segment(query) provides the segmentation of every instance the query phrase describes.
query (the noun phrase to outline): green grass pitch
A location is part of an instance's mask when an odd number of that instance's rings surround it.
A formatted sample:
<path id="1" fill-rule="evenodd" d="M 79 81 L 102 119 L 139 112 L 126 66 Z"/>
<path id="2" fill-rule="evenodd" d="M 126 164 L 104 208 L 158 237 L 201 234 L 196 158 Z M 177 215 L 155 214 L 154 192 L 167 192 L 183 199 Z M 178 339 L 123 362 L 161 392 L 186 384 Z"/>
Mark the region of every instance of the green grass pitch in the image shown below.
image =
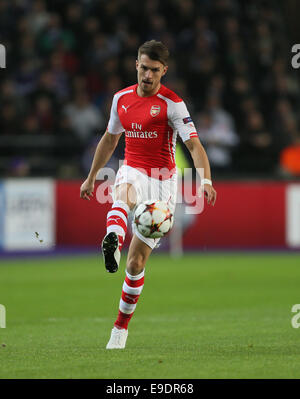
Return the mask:
<path id="1" fill-rule="evenodd" d="M 300 378 L 300 329 L 291 328 L 292 306 L 300 302 L 300 254 L 225 254 L 186 255 L 180 259 L 174 259 L 167 255 L 152 254 L 148 263 L 145 275 L 145 285 L 134 315 L 129 325 L 129 333 L 126 350 L 105 350 L 117 312 L 124 275 L 125 262 L 123 257 L 120 269 L 115 275 L 105 272 L 101 257 L 89 256 L 43 258 L 18 261 L 9 260 L 0 262 L 0 302 L 7 307 L 6 328 L 0 329 L 0 378 L 123 378 L 127 379 L 136 378 Z"/>

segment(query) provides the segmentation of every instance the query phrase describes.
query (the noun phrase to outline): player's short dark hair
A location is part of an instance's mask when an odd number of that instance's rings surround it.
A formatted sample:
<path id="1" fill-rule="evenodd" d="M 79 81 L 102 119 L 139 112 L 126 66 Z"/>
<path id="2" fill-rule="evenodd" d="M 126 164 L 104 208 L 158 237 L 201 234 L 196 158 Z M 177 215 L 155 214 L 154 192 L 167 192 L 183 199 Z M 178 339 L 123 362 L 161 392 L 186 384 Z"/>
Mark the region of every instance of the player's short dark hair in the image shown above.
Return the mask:
<path id="1" fill-rule="evenodd" d="M 150 59 L 157 61 L 160 61 L 163 65 L 167 65 L 169 55 L 169 51 L 168 49 L 162 42 L 154 40 L 149 40 L 151 41 L 147 41 L 139 47 L 138 52 L 138 59 L 143 54 L 147 55 Z"/>

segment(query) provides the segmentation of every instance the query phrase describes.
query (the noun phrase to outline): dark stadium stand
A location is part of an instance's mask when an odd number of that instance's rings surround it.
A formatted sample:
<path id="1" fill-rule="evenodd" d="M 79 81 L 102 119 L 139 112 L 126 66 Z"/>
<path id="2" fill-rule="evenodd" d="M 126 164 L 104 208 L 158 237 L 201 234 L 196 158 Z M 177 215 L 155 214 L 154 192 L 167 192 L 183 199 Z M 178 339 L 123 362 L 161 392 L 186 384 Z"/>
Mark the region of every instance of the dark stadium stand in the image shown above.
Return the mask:
<path id="1" fill-rule="evenodd" d="M 299 74 L 291 68 L 291 44 L 295 34 L 285 8 L 295 6 L 294 2 L 264 1 L 229 0 L 199 1 L 188 0 L 140 1 L 113 0 L 109 1 L 84 0 L 78 1 L 28 0 L 16 1 L 0 0 L 0 42 L 7 48 L 7 68 L 0 71 L 0 176 L 44 176 L 80 178 L 86 174 L 87 150 L 105 132 L 113 92 L 136 82 L 135 61 L 138 46 L 146 40 L 154 38 L 162 41 L 169 47 L 171 54 L 169 71 L 163 83 L 180 94 L 187 104 L 210 158 L 214 177 L 258 176 L 281 177 L 291 175 L 281 169 L 279 162 L 281 151 L 300 142 L 298 107 L 300 102 Z M 124 142 L 120 143 L 117 154 L 122 157 Z"/>

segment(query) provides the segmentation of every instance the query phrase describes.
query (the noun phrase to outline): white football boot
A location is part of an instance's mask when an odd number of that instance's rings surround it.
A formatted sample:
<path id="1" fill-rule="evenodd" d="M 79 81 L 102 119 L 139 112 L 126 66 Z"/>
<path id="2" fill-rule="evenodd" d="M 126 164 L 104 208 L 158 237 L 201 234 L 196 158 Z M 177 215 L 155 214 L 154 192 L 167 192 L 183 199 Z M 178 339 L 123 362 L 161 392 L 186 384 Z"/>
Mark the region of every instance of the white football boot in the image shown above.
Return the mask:
<path id="1" fill-rule="evenodd" d="M 105 267 L 108 272 L 113 273 L 117 271 L 119 267 L 120 260 L 121 254 L 119 248 L 119 242 L 118 235 L 114 232 L 109 232 L 104 238 L 102 242 L 102 251 L 104 259 Z"/>
<path id="2" fill-rule="evenodd" d="M 106 349 L 124 349 L 125 347 L 128 334 L 128 330 L 126 329 L 119 329 L 115 327 L 112 330 L 110 339 L 106 347 Z"/>

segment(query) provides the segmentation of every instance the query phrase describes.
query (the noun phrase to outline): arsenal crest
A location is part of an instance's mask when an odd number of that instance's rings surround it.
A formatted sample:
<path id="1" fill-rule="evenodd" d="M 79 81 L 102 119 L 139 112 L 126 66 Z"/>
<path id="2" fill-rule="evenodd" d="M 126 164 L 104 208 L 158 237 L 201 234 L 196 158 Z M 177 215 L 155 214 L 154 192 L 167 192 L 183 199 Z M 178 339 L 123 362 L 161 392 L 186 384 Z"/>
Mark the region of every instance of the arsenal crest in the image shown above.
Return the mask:
<path id="1" fill-rule="evenodd" d="M 157 116 L 160 112 L 160 106 L 158 105 L 154 105 L 151 107 L 150 114 L 153 117 Z"/>

